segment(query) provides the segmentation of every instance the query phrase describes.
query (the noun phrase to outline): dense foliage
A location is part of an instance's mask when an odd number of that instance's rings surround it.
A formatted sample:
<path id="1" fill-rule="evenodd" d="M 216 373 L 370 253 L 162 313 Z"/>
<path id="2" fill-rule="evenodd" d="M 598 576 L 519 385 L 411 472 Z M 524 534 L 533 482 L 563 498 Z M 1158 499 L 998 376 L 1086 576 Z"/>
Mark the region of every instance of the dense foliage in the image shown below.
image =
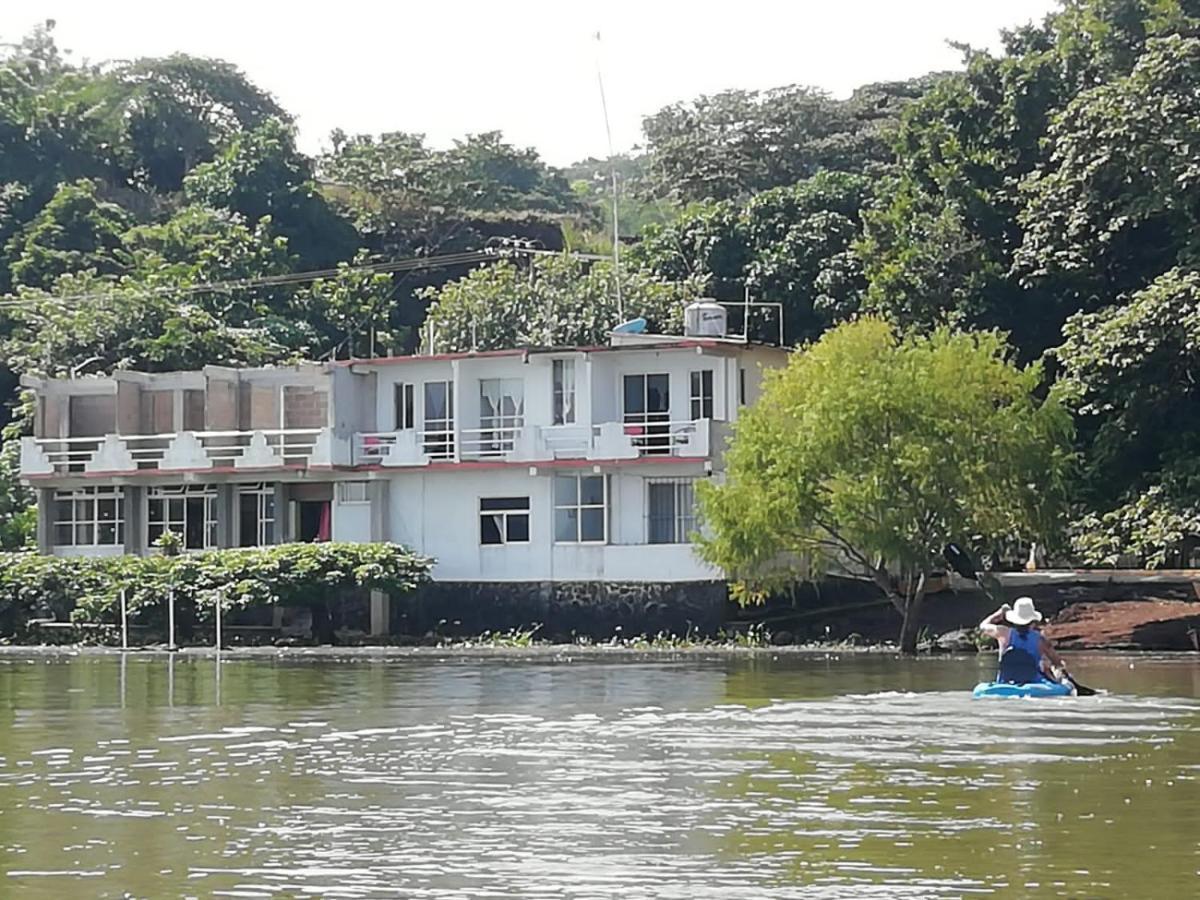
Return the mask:
<path id="1" fill-rule="evenodd" d="M 1016 534 L 1052 538 L 1064 494 L 1064 474 L 1069 455 L 1070 417 L 1055 401 L 1034 398 L 1042 377 L 1038 365 L 1021 369 L 1007 360 L 1005 343 L 996 333 L 953 333 L 947 329 L 900 338 L 886 321 L 868 317 L 834 328 L 808 348 L 793 355 L 788 367 L 769 373 L 762 400 L 739 418 L 728 455 L 725 483 L 702 482 L 700 496 L 705 535 L 700 542 L 702 555 L 737 578 L 742 599 L 753 599 L 771 587 L 832 567 L 873 578 L 902 616 L 901 649 L 914 651 L 920 609 L 930 577 L 943 568 L 940 556 L 946 543 L 970 538 L 984 543 Z"/>
<path id="2" fill-rule="evenodd" d="M 592 340 L 617 323 L 616 272 L 605 263 L 476 255 L 385 274 L 362 271 L 363 264 L 478 251 L 515 237 L 543 250 L 613 251 L 612 174 L 618 182 L 623 306 L 665 328 L 678 319 L 677 304 L 701 291 L 724 301 L 758 300 L 782 305 L 786 342 L 803 346 L 842 322 L 870 313 L 922 335 L 946 328 L 1001 332 L 1021 363 L 1045 360 L 1043 392 L 1055 389 L 1076 418 L 1078 457 L 1069 511 L 1081 559 L 1185 563 L 1200 538 L 1200 480 L 1192 471 L 1195 343 L 1187 336 L 1200 261 L 1200 0 L 1063 0 L 1052 16 L 1005 33 L 999 53 L 964 47 L 962 69 L 895 83 L 866 85 L 844 100 L 798 84 L 767 91 L 726 91 L 670 105 L 645 119 L 643 151 L 558 170 L 494 132 L 466 136 L 447 148 L 431 148 L 420 134 L 333 135 L 331 150 L 314 161 L 298 151 L 290 115 L 228 63 L 182 56 L 98 65 L 76 65 L 57 50 L 49 26 L 0 51 L 0 401 L 15 406 L 17 374 L 250 363 L 411 351 L 430 319 L 443 348 Z M 28 533 L 23 494 L 12 481 L 10 449 L 0 452 L 0 540 L 18 544 Z M 778 324 L 760 310 L 748 326 L 752 337 L 772 337 Z M 333 272 L 320 280 L 282 278 L 315 267 Z"/>
<path id="3" fill-rule="evenodd" d="M 314 622 L 329 622 L 329 604 L 353 588 L 375 589 L 398 595 L 412 590 L 427 580 L 433 562 L 394 544 L 319 543 L 278 545 L 259 549 L 219 550 L 178 555 L 124 556 L 94 558 L 42 556 L 25 552 L 0 554 L 0 629 L 10 636 L 32 617 L 70 614 L 72 621 L 87 623 L 117 623 L 121 592 L 125 592 L 131 622 L 161 617 L 168 591 L 173 591 L 177 610 L 192 621 L 211 622 L 218 602 L 225 611 L 277 604 L 314 608 Z"/>

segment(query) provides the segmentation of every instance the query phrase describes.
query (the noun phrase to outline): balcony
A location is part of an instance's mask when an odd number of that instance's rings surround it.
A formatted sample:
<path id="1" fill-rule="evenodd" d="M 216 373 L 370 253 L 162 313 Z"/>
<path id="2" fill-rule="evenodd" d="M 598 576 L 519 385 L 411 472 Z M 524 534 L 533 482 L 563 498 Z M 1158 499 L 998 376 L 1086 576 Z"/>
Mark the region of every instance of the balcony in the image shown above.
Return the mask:
<path id="1" fill-rule="evenodd" d="M 22 477 L 38 477 L 89 474 L 122 474 L 151 471 L 172 472 L 220 469 L 250 470 L 328 466 L 332 464 L 332 440 L 329 428 L 316 429 L 279 429 L 244 431 L 184 431 L 172 434 L 140 435 L 106 435 L 102 437 L 22 438 L 20 469 Z"/>
<path id="2" fill-rule="evenodd" d="M 424 466 L 432 463 L 497 461 L 530 463 L 563 459 L 594 460 L 626 460 L 652 456 L 672 458 L 702 458 L 710 456 L 712 424 L 709 420 L 655 422 L 649 425 L 631 425 L 615 422 L 596 425 L 523 426 L 453 430 L 410 430 L 356 434 L 353 464 L 391 467 Z"/>

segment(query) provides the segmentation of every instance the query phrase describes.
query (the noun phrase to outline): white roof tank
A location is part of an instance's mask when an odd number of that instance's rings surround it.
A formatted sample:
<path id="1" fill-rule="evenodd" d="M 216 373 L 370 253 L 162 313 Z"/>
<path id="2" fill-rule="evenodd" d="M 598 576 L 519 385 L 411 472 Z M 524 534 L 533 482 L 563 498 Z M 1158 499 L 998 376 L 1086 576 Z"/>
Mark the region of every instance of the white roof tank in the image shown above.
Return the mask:
<path id="1" fill-rule="evenodd" d="M 690 337 L 726 337 L 728 313 L 724 306 L 712 299 L 703 298 L 693 302 L 686 307 L 684 313 L 684 335 Z"/>

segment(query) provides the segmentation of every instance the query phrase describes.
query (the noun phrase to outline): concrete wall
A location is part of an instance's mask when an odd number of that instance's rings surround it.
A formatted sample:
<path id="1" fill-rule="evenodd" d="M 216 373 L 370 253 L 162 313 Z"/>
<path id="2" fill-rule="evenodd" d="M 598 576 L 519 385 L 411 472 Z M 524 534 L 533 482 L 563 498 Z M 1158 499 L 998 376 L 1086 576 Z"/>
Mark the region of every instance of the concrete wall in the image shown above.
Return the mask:
<path id="1" fill-rule="evenodd" d="M 717 579 L 719 573 L 699 560 L 689 544 L 646 545 L 646 481 L 650 478 L 704 476 L 701 462 L 645 465 L 601 470 L 609 477 L 608 540 L 606 544 L 558 544 L 554 542 L 553 476 L 557 473 L 592 473 L 592 468 L 530 467 L 520 466 L 432 471 L 420 469 L 389 472 L 382 482 L 386 493 L 387 515 L 375 539 L 398 541 L 438 560 L 433 577 L 448 580 L 511 582 L 521 581 L 580 580 L 610 581 L 651 579 L 666 582 L 701 581 Z M 530 498 L 530 542 L 521 544 L 485 545 L 480 544 L 479 498 L 512 496 Z M 337 499 L 333 508 L 334 535 L 336 539 L 359 540 L 372 533 L 368 509 Z"/>
<path id="2" fill-rule="evenodd" d="M 112 393 L 69 396 L 69 433 L 71 437 L 94 436 L 102 436 L 116 431 L 116 394 Z"/>
<path id="3" fill-rule="evenodd" d="M 564 582 L 478 583 L 433 582 L 406 597 L 392 598 L 389 619 L 391 633 L 421 636 L 431 633 L 446 635 L 474 635 L 487 631 L 505 632 L 539 625 L 538 638 L 567 639 L 581 636 L 595 638 L 650 636 L 660 633 L 712 635 L 722 627 L 728 591 L 724 583 L 709 581 L 675 585 L 643 582 L 615 583 Z"/>
<path id="4" fill-rule="evenodd" d="M 290 429 L 322 428 L 326 426 L 328 419 L 328 392 L 310 386 L 283 386 L 283 427 Z"/>

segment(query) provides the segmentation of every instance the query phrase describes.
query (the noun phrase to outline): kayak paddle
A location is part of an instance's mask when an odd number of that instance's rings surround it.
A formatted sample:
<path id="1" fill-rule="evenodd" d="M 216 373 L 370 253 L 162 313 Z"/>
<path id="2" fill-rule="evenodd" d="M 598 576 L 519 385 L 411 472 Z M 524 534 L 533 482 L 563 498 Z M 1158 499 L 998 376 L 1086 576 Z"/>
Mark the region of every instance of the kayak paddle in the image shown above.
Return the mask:
<path id="1" fill-rule="evenodd" d="M 965 578 L 976 582 L 984 592 L 994 603 L 997 599 L 980 573 L 968 553 L 955 543 L 948 543 L 943 550 L 943 556 L 956 573 Z M 1063 676 L 1074 688 L 1078 696 L 1090 696 L 1098 694 L 1096 690 L 1081 684 L 1064 669 Z"/>

